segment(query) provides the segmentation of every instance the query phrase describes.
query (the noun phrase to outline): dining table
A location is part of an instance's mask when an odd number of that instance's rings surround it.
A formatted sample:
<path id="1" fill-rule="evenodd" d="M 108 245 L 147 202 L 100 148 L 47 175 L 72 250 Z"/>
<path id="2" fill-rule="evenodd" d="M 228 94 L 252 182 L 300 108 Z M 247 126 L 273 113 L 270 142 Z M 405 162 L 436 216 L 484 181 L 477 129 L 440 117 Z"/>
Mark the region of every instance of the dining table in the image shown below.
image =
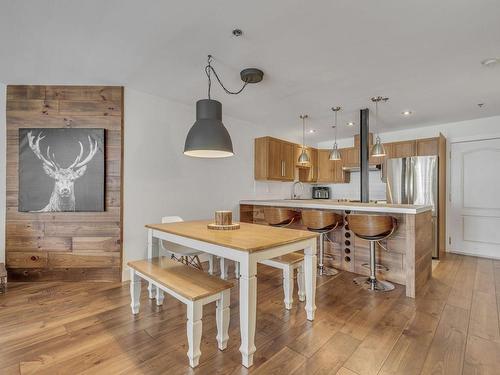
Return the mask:
<path id="1" fill-rule="evenodd" d="M 262 260 L 270 259 L 293 252 L 304 251 L 304 268 L 306 300 L 305 304 L 306 318 L 310 321 L 314 320 L 316 305 L 315 306 L 317 247 L 317 234 L 313 232 L 247 223 L 240 223 L 240 228 L 235 230 L 212 230 L 207 227 L 213 221 L 207 220 L 198 220 L 161 224 L 150 224 L 146 225 L 148 232 L 148 259 L 159 256 L 159 241 L 163 240 L 198 250 L 219 257 L 232 260 L 239 263 L 239 306 L 241 345 L 239 349 L 242 356 L 242 364 L 247 368 L 253 365 L 253 357 L 256 350 L 255 341 L 255 336 L 257 309 L 257 263 Z M 158 292 L 151 283 L 148 287 L 150 299 L 156 298 Z"/>

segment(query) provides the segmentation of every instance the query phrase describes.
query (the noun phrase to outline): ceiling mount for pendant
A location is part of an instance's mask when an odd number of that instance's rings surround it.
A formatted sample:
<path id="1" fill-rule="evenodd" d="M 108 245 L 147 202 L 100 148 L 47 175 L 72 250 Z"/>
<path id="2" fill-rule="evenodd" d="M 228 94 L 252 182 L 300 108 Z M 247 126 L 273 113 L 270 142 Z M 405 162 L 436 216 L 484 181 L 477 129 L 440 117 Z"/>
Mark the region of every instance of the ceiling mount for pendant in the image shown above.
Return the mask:
<path id="1" fill-rule="evenodd" d="M 262 81 L 264 74 L 262 70 L 255 68 L 246 68 L 240 72 L 240 76 L 242 81 L 246 83 L 258 83 Z"/>

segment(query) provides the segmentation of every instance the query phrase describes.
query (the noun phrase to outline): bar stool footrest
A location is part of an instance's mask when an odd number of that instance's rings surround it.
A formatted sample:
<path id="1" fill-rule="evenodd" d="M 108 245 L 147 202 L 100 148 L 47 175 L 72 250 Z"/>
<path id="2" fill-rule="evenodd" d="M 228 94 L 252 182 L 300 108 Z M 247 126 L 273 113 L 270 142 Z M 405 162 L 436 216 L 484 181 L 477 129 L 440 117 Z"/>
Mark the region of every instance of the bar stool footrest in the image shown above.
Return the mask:
<path id="1" fill-rule="evenodd" d="M 376 271 L 385 271 L 385 272 L 389 271 L 389 268 L 382 264 L 378 264 L 378 262 L 375 266 Z M 364 263 L 363 262 L 362 267 L 369 269 L 370 269 L 370 265 L 368 263 Z"/>

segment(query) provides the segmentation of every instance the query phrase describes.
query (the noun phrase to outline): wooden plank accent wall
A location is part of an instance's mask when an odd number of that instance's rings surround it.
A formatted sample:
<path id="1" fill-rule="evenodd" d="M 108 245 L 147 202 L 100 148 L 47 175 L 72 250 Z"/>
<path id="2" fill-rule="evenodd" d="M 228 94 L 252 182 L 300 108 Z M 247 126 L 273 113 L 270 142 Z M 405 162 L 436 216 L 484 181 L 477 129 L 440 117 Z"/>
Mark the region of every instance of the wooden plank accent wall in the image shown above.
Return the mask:
<path id="1" fill-rule="evenodd" d="M 53 281 L 57 280 L 78 281 L 121 281 L 123 215 L 122 208 L 123 184 L 123 87 L 83 86 L 7 86 L 7 152 L 6 245 L 6 261 L 10 281 Z M 32 213 L 18 212 L 18 190 L 19 128 L 105 128 L 105 212 L 61 213 Z"/>

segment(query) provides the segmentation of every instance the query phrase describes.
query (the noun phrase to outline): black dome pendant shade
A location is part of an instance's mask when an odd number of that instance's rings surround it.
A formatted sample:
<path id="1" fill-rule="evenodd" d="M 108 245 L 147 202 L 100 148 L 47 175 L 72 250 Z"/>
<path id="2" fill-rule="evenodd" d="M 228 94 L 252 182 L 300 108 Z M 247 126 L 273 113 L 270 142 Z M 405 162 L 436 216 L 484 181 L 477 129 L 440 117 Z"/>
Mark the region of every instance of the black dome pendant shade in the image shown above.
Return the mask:
<path id="1" fill-rule="evenodd" d="M 219 84 L 227 94 L 237 95 L 242 92 L 249 83 L 257 83 L 261 81 L 264 74 L 260 69 L 254 68 L 248 68 L 241 71 L 240 76 L 244 84 L 240 90 L 233 92 L 227 89 L 223 84 L 211 64 L 212 60 L 212 56 L 208 54 L 208 63 L 204 69 L 208 79 L 208 99 L 198 100 L 196 104 L 196 121 L 189 131 L 185 141 L 184 154 L 188 156 L 203 158 L 222 158 L 234 155 L 232 143 L 229 133 L 222 122 L 222 104 L 218 101 L 212 100 L 210 95 L 211 89 L 211 73 L 213 73 Z"/>
<path id="2" fill-rule="evenodd" d="M 211 158 L 217 158 L 228 157 L 234 155 L 232 143 L 229 133 L 222 122 L 222 104 L 218 101 L 210 99 L 203 99 L 196 102 L 196 121 L 189 131 L 185 141 L 184 154 L 192 157 Z"/>

